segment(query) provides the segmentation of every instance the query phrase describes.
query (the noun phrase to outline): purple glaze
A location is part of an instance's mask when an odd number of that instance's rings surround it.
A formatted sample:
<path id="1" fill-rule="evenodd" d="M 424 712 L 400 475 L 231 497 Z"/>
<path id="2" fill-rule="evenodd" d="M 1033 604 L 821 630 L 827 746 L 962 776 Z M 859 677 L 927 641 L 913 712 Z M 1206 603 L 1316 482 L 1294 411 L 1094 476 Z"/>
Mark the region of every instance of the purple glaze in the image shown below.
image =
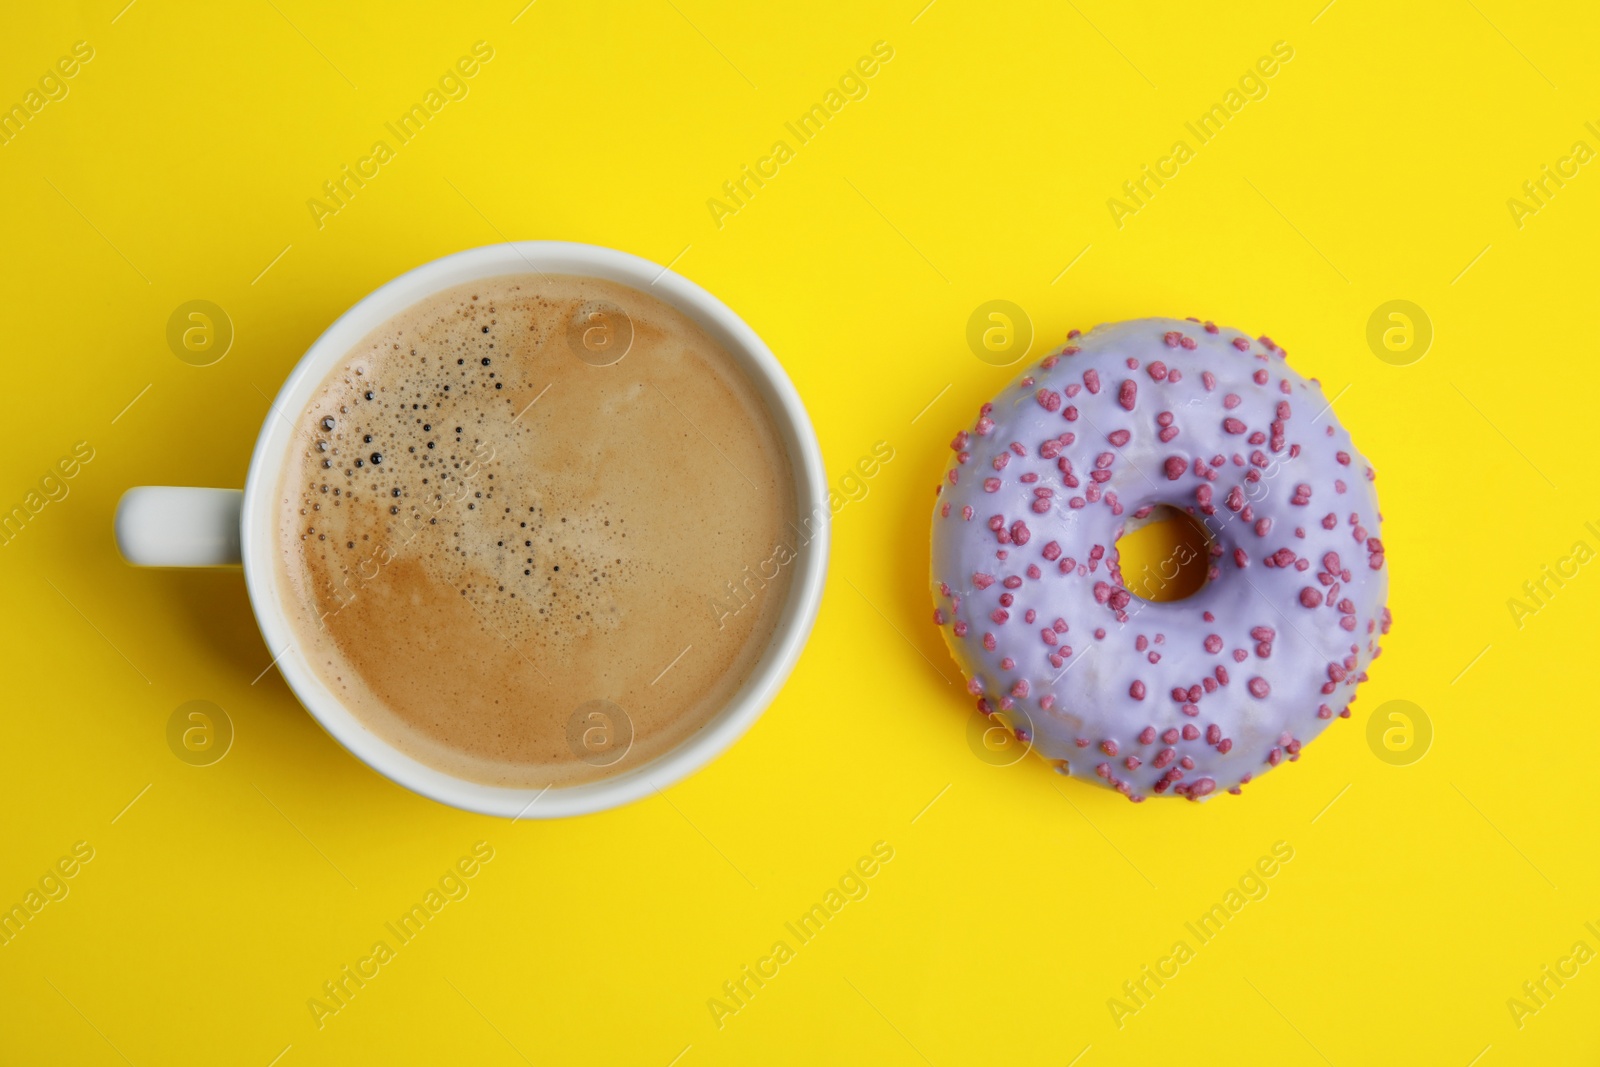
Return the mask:
<path id="1" fill-rule="evenodd" d="M 1317 384 L 1289 368 L 1278 345 L 1194 320 L 1146 319 L 1099 326 L 1021 374 L 957 437 L 934 511 L 932 563 L 935 617 L 983 713 L 998 715 L 1064 773 L 1113 787 L 1136 801 L 1161 793 L 1200 799 L 1220 788 L 1232 790 L 1299 751 L 1349 706 L 1388 626 L 1387 579 L 1372 470 L 1354 448 Z M 1167 604 L 1142 600 L 1124 589 L 1114 544 L 1126 532 L 1162 516 L 1166 507 L 1182 509 L 1208 528 L 1213 544 L 1207 582 L 1193 597 Z"/>

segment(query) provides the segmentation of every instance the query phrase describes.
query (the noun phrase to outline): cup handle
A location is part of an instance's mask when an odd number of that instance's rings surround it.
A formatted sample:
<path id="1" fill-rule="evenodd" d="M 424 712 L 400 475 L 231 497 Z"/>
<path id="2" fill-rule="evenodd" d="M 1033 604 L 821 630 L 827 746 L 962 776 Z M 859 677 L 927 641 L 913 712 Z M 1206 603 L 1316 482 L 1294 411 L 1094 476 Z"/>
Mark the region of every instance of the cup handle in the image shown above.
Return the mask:
<path id="1" fill-rule="evenodd" d="M 137 566 L 192 567 L 240 565 L 242 559 L 240 538 L 243 491 L 230 489 L 156 486 L 130 488 L 119 501 L 114 529 L 119 550 L 126 561 Z"/>

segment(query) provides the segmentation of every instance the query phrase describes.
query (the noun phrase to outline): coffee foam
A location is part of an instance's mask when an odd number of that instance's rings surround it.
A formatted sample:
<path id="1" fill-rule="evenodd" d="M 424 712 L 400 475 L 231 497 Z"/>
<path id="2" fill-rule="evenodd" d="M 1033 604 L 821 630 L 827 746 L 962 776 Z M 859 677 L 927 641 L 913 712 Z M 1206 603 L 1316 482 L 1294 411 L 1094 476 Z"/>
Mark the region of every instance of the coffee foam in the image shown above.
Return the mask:
<path id="1" fill-rule="evenodd" d="M 280 489 L 279 574 L 306 657 L 324 681 L 369 728 L 415 758 L 461 778 L 510 787 L 572 784 L 628 770 L 667 751 L 706 725 L 735 692 L 766 649 L 787 596 L 792 565 L 749 582 L 745 568 L 804 551 L 787 454 L 758 390 L 726 352 L 681 313 L 648 295 L 615 283 L 569 276 L 513 275 L 438 293 L 386 323 L 357 345 L 319 388 L 300 417 Z M 609 309 L 610 345 L 632 344 L 608 367 L 581 343 L 595 308 Z M 573 718 L 595 700 L 620 708 L 626 723 Z"/>

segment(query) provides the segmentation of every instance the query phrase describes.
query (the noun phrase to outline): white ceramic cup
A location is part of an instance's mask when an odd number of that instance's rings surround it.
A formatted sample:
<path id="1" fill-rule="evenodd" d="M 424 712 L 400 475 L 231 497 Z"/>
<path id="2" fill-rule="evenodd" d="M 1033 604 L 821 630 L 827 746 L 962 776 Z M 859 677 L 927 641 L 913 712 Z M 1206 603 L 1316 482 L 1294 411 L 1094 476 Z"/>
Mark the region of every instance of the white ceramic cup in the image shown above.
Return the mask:
<path id="1" fill-rule="evenodd" d="M 242 566 L 254 612 L 278 670 L 305 707 L 331 735 L 357 757 L 398 784 L 446 804 L 477 812 L 514 818 L 552 818 L 595 812 L 636 800 L 698 770 L 736 741 L 771 703 L 796 663 L 818 613 L 826 572 L 831 512 L 820 450 L 808 415 L 788 376 L 760 337 L 723 303 L 696 284 L 655 263 L 612 249 L 566 242 L 517 242 L 475 248 L 423 265 L 386 284 L 350 309 L 321 335 L 288 376 L 261 428 L 243 490 L 145 486 L 128 490 L 119 503 L 115 528 L 119 549 L 130 563 L 149 566 Z M 745 683 L 705 728 L 657 759 L 598 781 L 545 790 L 496 787 L 458 778 L 415 760 L 375 734 L 343 705 L 310 667 L 285 613 L 283 584 L 276 577 L 277 490 L 292 442 L 294 423 L 332 368 L 373 329 L 434 293 L 475 280 L 533 271 L 604 278 L 649 293 L 678 309 L 724 347 L 746 373 L 768 405 L 790 460 L 798 509 L 808 533 L 773 638 Z"/>

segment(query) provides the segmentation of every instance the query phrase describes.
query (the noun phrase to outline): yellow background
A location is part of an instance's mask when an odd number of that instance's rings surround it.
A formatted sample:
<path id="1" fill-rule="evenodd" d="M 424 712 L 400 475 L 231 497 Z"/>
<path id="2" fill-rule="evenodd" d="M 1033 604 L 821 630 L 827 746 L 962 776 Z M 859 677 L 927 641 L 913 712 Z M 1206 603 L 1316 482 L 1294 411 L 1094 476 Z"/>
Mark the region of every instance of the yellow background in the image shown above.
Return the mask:
<path id="1" fill-rule="evenodd" d="M 1519 1028 L 1506 1003 L 1600 925 L 1593 669 L 1600 567 L 1589 563 L 1519 628 L 1506 603 L 1581 539 L 1599 549 L 1593 352 L 1600 167 L 1590 162 L 1519 229 L 1506 202 L 1600 123 L 1592 7 L 1477 0 L 1281 4 L 861 2 L 779 8 L 707 1 L 370 4 L 97 2 L 8 10 L 0 43 L 0 103 L 16 102 L 79 39 L 95 56 L 1 153 L 0 345 L 5 373 L 0 505 L 16 505 L 79 440 L 96 456 L 0 555 L 3 686 L 1 904 L 17 901 L 80 839 L 96 855 L 0 954 L 0 1061 L 33 1064 L 460 1062 L 1098 1064 L 1265 1059 L 1294 1064 L 1592 1062 L 1600 1046 L 1600 964 L 1590 962 Z M 237 486 L 274 391 L 309 343 L 353 301 L 410 267 L 479 243 L 536 237 L 596 242 L 669 263 L 732 305 L 770 343 L 810 407 L 834 484 L 882 439 L 896 456 L 837 517 L 832 567 L 816 633 L 783 695 L 730 753 L 662 796 L 592 818 L 515 824 L 447 809 L 389 784 L 337 747 L 267 666 L 238 572 L 138 571 L 119 560 L 111 534 L 115 501 L 134 484 Z M 964 337 L 972 309 L 995 298 L 1026 308 L 1043 352 L 1072 328 L 1144 314 L 1197 315 L 1275 338 L 1326 390 L 1378 474 L 1396 625 L 1351 718 L 1237 798 L 1135 805 L 1026 761 L 996 768 L 968 748 L 971 705 L 929 619 L 926 521 L 950 436 L 1014 372 L 976 359 Z M 480 39 L 495 57 L 345 208 L 318 229 L 305 203 Z M 306 1004 L 480 840 L 495 856 L 427 929 L 319 1030 Z M 705 202 L 758 157 L 880 39 L 895 57 L 756 197 L 718 228 Z M 720 1030 L 706 1006 L 879 840 L 895 859 Z M 1278 40 L 1295 57 L 1120 230 L 1105 202 L 1159 157 Z M 224 307 L 237 333 L 230 353 L 208 368 L 181 363 L 164 340 L 168 315 L 194 298 Z M 186 766 L 165 742 L 172 710 L 197 698 L 225 708 L 237 735 L 220 763 Z M 1425 359 L 1394 367 L 1368 349 L 1367 318 L 1392 298 L 1424 308 L 1436 335 Z M 1368 716 L 1389 699 L 1420 706 L 1435 734 L 1424 759 L 1396 767 L 1368 747 Z M 1295 854 L 1209 945 L 1185 930 L 1280 840 Z M 1106 1003 L 1182 938 L 1195 958 L 1119 1029 Z"/>

